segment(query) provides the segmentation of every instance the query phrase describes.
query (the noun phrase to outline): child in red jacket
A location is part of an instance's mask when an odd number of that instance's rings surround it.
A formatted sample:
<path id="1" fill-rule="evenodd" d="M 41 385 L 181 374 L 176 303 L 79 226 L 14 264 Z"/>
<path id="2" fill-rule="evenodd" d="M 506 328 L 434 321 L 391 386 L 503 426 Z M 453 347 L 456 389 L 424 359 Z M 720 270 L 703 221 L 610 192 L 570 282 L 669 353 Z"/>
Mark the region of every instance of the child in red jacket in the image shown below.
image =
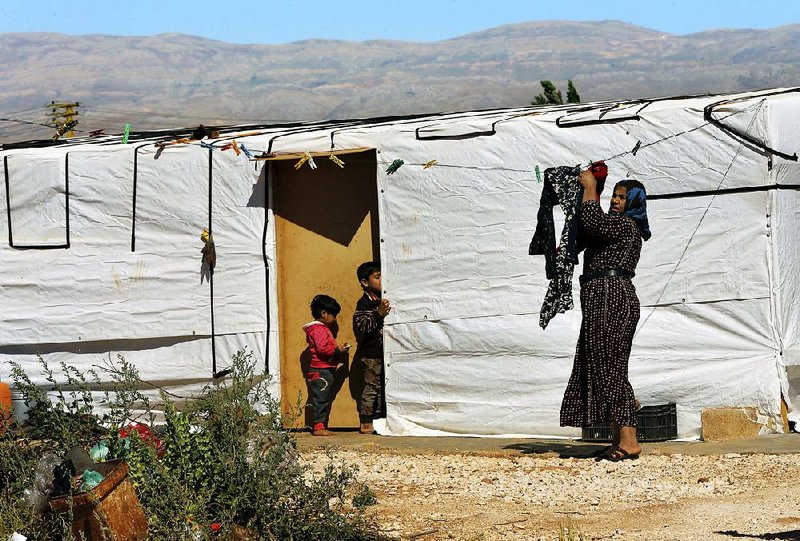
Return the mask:
<path id="1" fill-rule="evenodd" d="M 349 343 L 338 346 L 331 331 L 336 324 L 336 319 L 341 309 L 337 301 L 326 295 L 318 295 L 313 298 L 310 307 L 315 320 L 303 326 L 311 357 L 311 361 L 307 379 L 309 391 L 309 405 L 312 417 L 312 433 L 316 436 L 332 436 L 333 434 L 327 427 L 332 403 L 335 397 L 335 381 L 334 372 L 341 360 L 339 354 L 347 352 L 350 348 Z"/>

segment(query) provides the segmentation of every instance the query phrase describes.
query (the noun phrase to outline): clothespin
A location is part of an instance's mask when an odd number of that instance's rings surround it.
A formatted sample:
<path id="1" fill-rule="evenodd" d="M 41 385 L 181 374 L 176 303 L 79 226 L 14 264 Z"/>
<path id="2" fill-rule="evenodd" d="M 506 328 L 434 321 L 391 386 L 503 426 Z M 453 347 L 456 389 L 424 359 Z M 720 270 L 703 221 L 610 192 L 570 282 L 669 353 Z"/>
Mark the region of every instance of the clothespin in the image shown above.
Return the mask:
<path id="1" fill-rule="evenodd" d="M 193 140 L 186 138 L 180 138 L 176 140 L 168 142 L 158 142 L 153 145 L 160 148 L 162 148 L 173 145 L 192 142 L 191 141 Z"/>
<path id="2" fill-rule="evenodd" d="M 294 166 L 295 169 L 298 170 L 302 167 L 302 165 L 308 162 L 310 168 L 313 170 L 317 169 L 317 166 L 312 157 L 310 152 L 305 152 L 303 155 Z"/>
<path id="3" fill-rule="evenodd" d="M 295 170 L 299 170 L 306 161 L 310 158 L 310 154 L 307 152 L 303 154 L 303 155 L 295 164 L 294 166 Z"/>
<path id="4" fill-rule="evenodd" d="M 428 169 L 438 164 L 438 160 L 434 159 L 423 164 L 423 170 Z"/>
<path id="5" fill-rule="evenodd" d="M 249 149 L 244 145 L 246 144 L 241 144 L 240 147 L 241 150 L 249 160 L 253 160 L 253 156 Z"/>
<path id="6" fill-rule="evenodd" d="M 228 143 L 220 147 L 220 150 L 224 151 L 228 150 L 233 149 L 236 155 L 238 156 L 241 152 L 238 145 L 235 141 L 235 140 L 230 143 Z"/>
<path id="7" fill-rule="evenodd" d="M 103 129 L 97 129 L 99 130 L 94 130 L 89 133 L 89 137 L 96 137 L 101 135 L 105 135 L 105 130 Z"/>
<path id="8" fill-rule="evenodd" d="M 395 159 L 389 166 L 386 171 L 386 175 L 391 175 L 395 173 L 405 162 L 401 159 Z"/>
<path id="9" fill-rule="evenodd" d="M 122 139 L 122 144 L 127 144 L 128 142 L 129 137 L 131 129 L 131 125 L 130 123 L 126 123 L 124 129 L 124 131 Z"/>
<path id="10" fill-rule="evenodd" d="M 55 131 L 57 132 L 53 135 L 52 140 L 55 141 L 57 140 L 66 133 L 74 128 L 78 124 L 78 120 L 73 120 L 69 122 L 66 122 Z"/>
<path id="11" fill-rule="evenodd" d="M 535 166 L 535 173 L 537 181 L 537 183 L 541 183 L 542 181 L 542 179 L 540 167 L 537 163 Z"/>
<path id="12" fill-rule="evenodd" d="M 637 153 L 640 149 L 642 145 L 642 144 L 641 140 L 639 140 L 634 147 L 631 152 L 633 156 L 636 156 Z"/>
<path id="13" fill-rule="evenodd" d="M 332 153 L 329 157 L 330 160 L 334 163 L 341 168 L 344 168 L 345 165 L 343 161 L 333 154 Z"/>
<path id="14" fill-rule="evenodd" d="M 204 242 L 205 245 L 201 252 L 203 260 L 208 266 L 209 273 L 213 273 L 216 262 L 216 258 L 215 245 L 212 234 L 210 233 L 208 229 L 203 229 L 199 238 Z"/>
<path id="15" fill-rule="evenodd" d="M 200 146 L 211 150 L 216 150 L 216 148 L 212 145 L 214 144 L 210 144 L 204 141 L 200 141 Z"/>

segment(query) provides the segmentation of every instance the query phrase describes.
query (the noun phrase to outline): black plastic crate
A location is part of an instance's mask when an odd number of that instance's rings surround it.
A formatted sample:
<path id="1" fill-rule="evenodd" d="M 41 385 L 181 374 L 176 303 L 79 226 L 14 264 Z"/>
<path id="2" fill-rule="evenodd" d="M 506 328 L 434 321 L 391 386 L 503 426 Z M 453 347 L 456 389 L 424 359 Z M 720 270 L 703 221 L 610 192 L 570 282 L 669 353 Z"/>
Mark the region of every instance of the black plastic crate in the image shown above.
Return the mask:
<path id="1" fill-rule="evenodd" d="M 637 429 L 637 439 L 641 442 L 655 442 L 677 439 L 677 413 L 675 403 L 662 405 L 641 407 L 637 413 L 638 424 Z M 610 442 L 612 438 L 611 425 L 606 423 L 582 428 L 582 441 Z"/>

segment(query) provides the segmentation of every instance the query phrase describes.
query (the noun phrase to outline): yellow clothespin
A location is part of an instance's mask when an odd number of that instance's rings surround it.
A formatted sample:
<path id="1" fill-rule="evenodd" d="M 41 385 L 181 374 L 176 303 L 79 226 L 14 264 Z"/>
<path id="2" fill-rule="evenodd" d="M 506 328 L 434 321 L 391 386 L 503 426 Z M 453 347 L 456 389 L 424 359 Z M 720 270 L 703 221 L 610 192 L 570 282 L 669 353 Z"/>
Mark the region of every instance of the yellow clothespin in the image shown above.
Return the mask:
<path id="1" fill-rule="evenodd" d="M 428 169 L 438 164 L 438 160 L 434 159 L 423 164 L 423 169 Z"/>
<path id="2" fill-rule="evenodd" d="M 313 169 L 316 169 L 316 164 L 312 165 L 313 159 L 310 152 L 305 152 L 303 155 L 294 166 L 295 169 L 298 170 L 307 162 L 309 162 L 309 166 Z"/>
<path id="3" fill-rule="evenodd" d="M 204 229 L 201 233 L 200 237 L 205 245 L 201 252 L 203 261 L 206 266 L 209 273 L 213 273 L 214 268 L 216 264 L 216 259 L 215 244 L 212 236 L 208 229 Z"/>
<path id="4" fill-rule="evenodd" d="M 334 163 L 341 168 L 344 168 L 345 165 L 343 161 L 333 154 L 332 153 L 329 157 L 330 160 Z"/>

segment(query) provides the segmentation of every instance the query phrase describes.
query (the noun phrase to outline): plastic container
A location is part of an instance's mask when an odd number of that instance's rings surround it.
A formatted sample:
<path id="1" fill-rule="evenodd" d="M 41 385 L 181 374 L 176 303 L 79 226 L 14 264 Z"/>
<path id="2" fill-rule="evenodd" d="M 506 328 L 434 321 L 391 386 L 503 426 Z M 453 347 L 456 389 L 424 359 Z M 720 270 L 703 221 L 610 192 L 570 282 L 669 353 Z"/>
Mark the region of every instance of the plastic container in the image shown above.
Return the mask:
<path id="1" fill-rule="evenodd" d="M 641 407 L 637 414 L 638 423 L 637 430 L 637 439 L 641 442 L 652 442 L 665 441 L 677 438 L 677 413 L 675 403 Z M 582 441 L 608 442 L 612 441 L 612 432 L 609 424 L 601 424 L 582 428 Z"/>
<path id="2" fill-rule="evenodd" d="M 95 465 L 95 469 L 106 476 L 94 489 L 73 495 L 49 499 L 50 509 L 58 513 L 67 514 L 72 507 L 72 533 L 75 538 L 90 541 L 99 541 L 112 538 L 118 541 L 142 541 L 147 539 L 147 520 L 140 505 L 133 486 L 128 477 L 128 466 L 124 461 L 116 460 Z"/>

